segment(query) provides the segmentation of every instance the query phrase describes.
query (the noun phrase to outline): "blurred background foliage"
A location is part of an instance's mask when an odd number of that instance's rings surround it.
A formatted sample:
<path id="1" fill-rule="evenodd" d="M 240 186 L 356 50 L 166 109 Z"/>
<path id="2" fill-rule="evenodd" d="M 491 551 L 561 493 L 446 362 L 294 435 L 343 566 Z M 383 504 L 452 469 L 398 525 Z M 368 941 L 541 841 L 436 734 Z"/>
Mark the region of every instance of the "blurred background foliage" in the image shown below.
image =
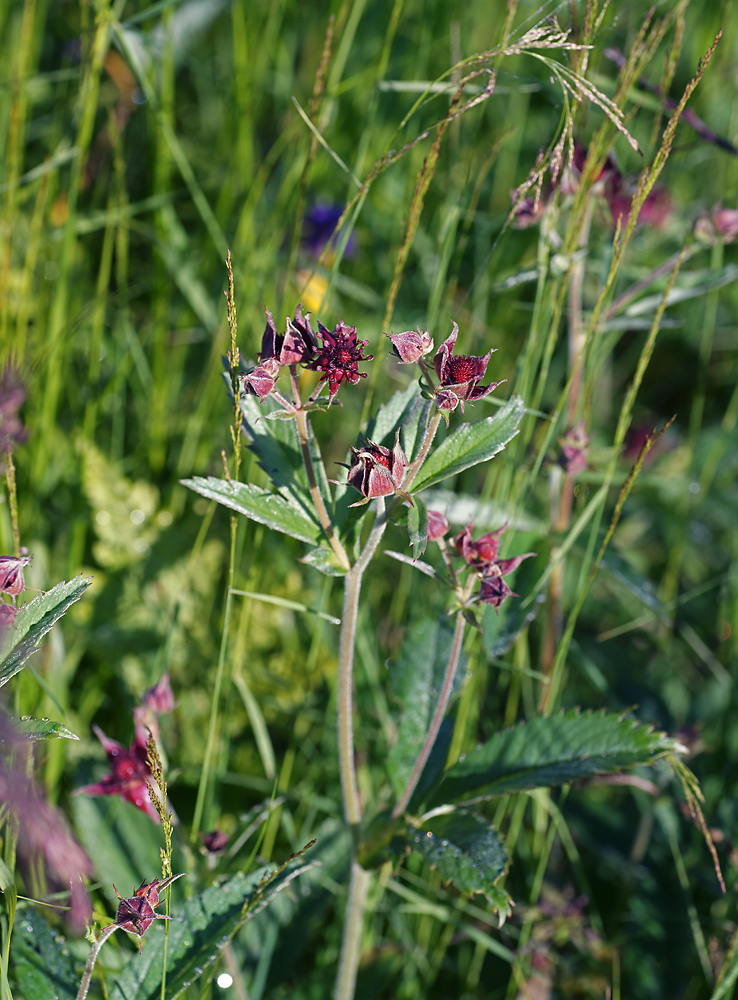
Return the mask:
<path id="1" fill-rule="evenodd" d="M 375 163 L 448 115 L 448 90 L 410 114 L 422 91 L 463 58 L 495 47 L 505 26 L 505 4 L 408 0 L 330 3 L 106 0 L 13 0 L 0 6 L 0 344 L 25 387 L 28 440 L 16 450 L 21 540 L 33 556 L 26 580 L 41 590 L 81 572 L 95 583 L 15 687 L 16 710 L 61 719 L 82 738 L 78 745 L 49 744 L 38 771 L 50 797 L 68 806 L 70 790 L 103 769 L 91 723 L 123 742 L 131 739 L 130 707 L 167 670 L 180 707 L 162 723 L 172 802 L 185 824 L 193 812 L 220 641 L 228 554 L 228 516 L 177 484 L 185 475 L 221 475 L 231 416 L 221 374 L 226 345 L 224 256 L 233 253 L 242 355 L 256 357 L 268 307 L 279 321 L 301 300 L 331 328 L 337 316 L 355 326 L 376 357 L 370 378 L 314 422 L 335 476 L 369 397 L 376 404 L 407 383 L 407 373 L 388 360 L 384 329 L 430 328 L 438 346 L 458 321 L 462 351 L 478 355 L 495 346 L 489 374 L 515 384 L 535 302 L 541 230 L 507 225 L 511 196 L 563 124 L 562 92 L 545 65 L 521 54 L 500 59 L 494 96 L 449 125 L 390 317 L 385 310 L 416 184 L 434 133 L 387 167 L 361 204 L 344 257 L 315 263 L 321 213 L 335 219 Z M 738 302 L 735 247 L 719 244 L 699 250 L 689 263 L 692 284 L 705 293 L 670 306 L 633 414 L 635 431 L 677 418 L 644 468 L 579 621 L 567 665 L 563 704 L 634 711 L 688 743 L 729 888 L 722 897 L 700 834 L 675 806 L 660 771 L 636 788 L 616 784 L 506 799 L 496 813 L 515 858 L 507 885 L 519 905 L 502 933 L 485 907 L 459 898 L 412 859 L 399 880 L 379 878 L 359 996 L 707 997 L 736 925 L 736 608 Z M 298 562 L 301 546 L 244 522 L 239 531 L 236 588 L 303 603 L 309 614 L 243 596 L 236 599 L 218 738 L 217 779 L 206 807 L 206 825 L 237 837 L 276 785 L 279 796 L 260 851 L 283 857 L 340 814 L 332 699 L 335 663 L 333 625 L 313 612 L 339 613 L 333 582 Z M 444 597 L 407 565 L 373 572 L 358 642 L 360 780 L 381 799 L 392 729 L 386 677 L 407 625 L 429 610 L 442 614 Z M 661 227 L 640 226 L 627 253 L 616 296 L 691 241 L 694 221 L 717 204 L 736 208 L 738 158 L 682 124 L 662 178 L 670 209 Z M 456 708 L 456 752 L 535 710 L 543 626 L 537 621 L 511 649 L 488 656 L 493 639 L 470 642 L 469 676 Z M 677 101 L 720 26 L 726 33 L 690 106 L 716 135 L 738 139 L 738 27 L 731 0 L 655 3 L 656 18 L 683 7 L 686 27 L 670 93 Z M 324 997 L 326 972 L 336 960 L 338 928 L 323 923 L 339 887 L 329 880 L 284 939 L 235 944 L 244 969 L 255 969 L 248 996 Z M 606 371 L 593 401 L 589 463 L 576 504 L 601 482 L 619 412 L 646 334 L 635 316 L 609 331 Z M 611 4 L 589 58 L 589 79 L 612 95 L 618 71 L 606 48 L 628 52 L 650 8 L 641 0 Z M 535 454 L 510 448 L 493 470 L 460 477 L 457 493 L 498 505 L 477 527 L 498 527 L 509 499 L 497 491 Z M 605 203 L 596 204 L 586 264 L 584 309 L 591 309 L 612 258 L 613 224 Z M 548 472 L 544 467 L 530 492 L 513 551 L 549 551 Z M 624 109 L 648 163 L 666 119 L 654 94 L 634 89 Z M 521 1 L 512 35 L 554 18 L 579 37 L 585 4 Z M 566 375 L 565 336 L 539 389 L 542 412 L 554 407 Z M 335 17 L 323 99 L 315 116 L 310 102 L 331 14 Z M 644 162 L 613 129 L 613 153 L 624 176 L 634 182 Z M 576 138 L 585 145 L 604 118 L 592 104 L 576 108 Z M 575 593 L 584 534 L 567 562 L 564 594 Z M 512 583 L 523 601 L 538 578 L 530 562 Z M 6 494 L 0 510 L 1 549 L 13 550 Z M 668 48 L 662 45 L 645 73 L 658 86 Z M 313 119 L 332 155 L 314 142 L 297 106 Z M 250 456 L 241 478 L 265 482 Z M 87 844 L 102 874 L 106 855 Z M 488 615 L 493 638 L 506 622 Z M 78 824 L 90 807 L 74 799 Z"/>

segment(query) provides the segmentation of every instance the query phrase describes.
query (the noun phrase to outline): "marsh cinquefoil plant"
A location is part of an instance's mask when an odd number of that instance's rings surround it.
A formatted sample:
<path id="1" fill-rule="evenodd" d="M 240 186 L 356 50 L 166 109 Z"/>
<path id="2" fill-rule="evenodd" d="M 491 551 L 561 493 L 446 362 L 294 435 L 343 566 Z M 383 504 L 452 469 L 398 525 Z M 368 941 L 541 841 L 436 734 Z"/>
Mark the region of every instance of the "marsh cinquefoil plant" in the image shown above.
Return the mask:
<path id="1" fill-rule="evenodd" d="M 188 479 L 185 486 L 309 547 L 302 562 L 343 581 L 343 602 L 338 643 L 337 740 L 344 817 L 351 839 L 349 886 L 335 997 L 346 1000 L 354 996 L 371 871 L 415 852 L 465 894 L 483 893 L 504 922 L 513 901 L 499 883 L 509 866 L 504 843 L 480 804 L 502 794 L 560 784 L 679 754 L 678 742 L 622 716 L 581 713 L 534 717 L 523 726 L 502 730 L 470 753 L 446 767 L 453 727 L 443 726 L 451 698 L 461 681 L 465 631 L 481 627 L 480 606 L 498 608 L 514 595 L 504 578 L 534 552 L 500 558 L 499 549 L 505 528 L 512 537 L 514 525 L 504 525 L 475 539 L 471 523 L 447 544 L 448 525 L 442 510 L 427 509 L 429 490 L 450 477 L 493 459 L 516 434 L 526 411 L 522 398 L 513 396 L 492 415 L 472 420 L 469 405 L 485 397 L 502 382 L 483 383 L 493 350 L 479 357 L 457 353 L 458 328 L 435 350 L 432 334 L 421 330 L 388 335 L 398 361 L 419 366 L 419 379 L 378 407 L 347 456 L 345 478 L 329 481 L 320 447 L 339 394 L 359 384 L 371 359 L 355 329 L 339 320 L 332 331 L 319 323 L 317 333 L 299 306 L 281 332 L 269 311 L 257 366 L 241 369 L 232 276 L 227 293 L 231 334 L 227 381 L 233 392 L 235 475 Z M 357 776 L 357 745 L 360 741 L 362 709 L 354 703 L 355 639 L 365 573 L 379 556 L 396 558 L 431 577 L 448 596 L 439 621 L 411 622 L 399 661 L 392 665 L 393 686 L 402 704 L 395 743 L 388 761 L 388 784 L 376 801 L 363 801 Z M 271 489 L 238 481 L 241 435 L 271 480 Z M 382 548 L 385 538 L 405 532 L 411 553 Z M 307 396 L 299 366 L 320 376 Z M 429 539 L 439 546 L 440 559 L 426 554 Z M 448 432 L 439 440 L 443 420 Z"/>

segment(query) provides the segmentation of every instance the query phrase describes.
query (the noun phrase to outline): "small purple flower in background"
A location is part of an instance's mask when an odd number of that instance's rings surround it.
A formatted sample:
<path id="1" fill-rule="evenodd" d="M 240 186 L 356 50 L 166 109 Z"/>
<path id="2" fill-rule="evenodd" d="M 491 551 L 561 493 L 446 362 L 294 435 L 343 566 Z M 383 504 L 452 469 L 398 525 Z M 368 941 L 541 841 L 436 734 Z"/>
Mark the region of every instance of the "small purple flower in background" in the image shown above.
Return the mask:
<path id="1" fill-rule="evenodd" d="M 423 333 L 419 328 L 418 331 L 408 331 L 397 334 L 386 334 L 392 344 L 392 349 L 400 364 L 411 364 L 417 361 L 423 356 L 433 350 L 435 344 L 426 329 Z"/>
<path id="2" fill-rule="evenodd" d="M 352 448 L 353 460 L 349 467 L 347 483 L 360 492 L 365 499 L 350 506 L 359 506 L 374 498 L 391 495 L 400 492 L 407 465 L 407 459 L 403 450 L 399 443 L 399 431 L 392 451 L 381 445 L 368 441 L 360 449 Z"/>
<path id="3" fill-rule="evenodd" d="M 0 556 L 0 592 L 9 594 L 14 597 L 20 594 L 25 587 L 23 568 L 31 562 L 31 556 Z"/>
<path id="4" fill-rule="evenodd" d="M 561 452 L 559 458 L 559 463 L 569 476 L 576 476 L 587 469 L 587 450 L 590 442 L 590 438 L 586 431 L 584 421 L 580 420 L 571 428 L 565 434 L 560 440 Z"/>
<path id="5" fill-rule="evenodd" d="M 474 541 L 472 536 L 473 524 L 469 523 L 453 542 L 458 552 L 467 563 L 481 578 L 479 601 L 492 605 L 496 610 L 510 596 L 519 596 L 511 590 L 502 577 L 515 570 L 524 559 L 537 555 L 531 552 L 507 559 L 499 559 L 498 554 L 500 538 L 507 525 L 486 534 Z"/>
<path id="6" fill-rule="evenodd" d="M 156 879 L 149 883 L 143 882 L 132 897 L 125 898 L 120 896 L 114 884 L 113 887 L 120 902 L 118 906 L 114 923 L 118 927 L 130 933 L 137 935 L 139 939 L 139 951 L 141 951 L 142 936 L 156 919 L 170 920 L 170 916 L 156 913 L 155 908 L 160 903 L 160 892 L 183 874 L 182 873 L 162 880 Z"/>
<path id="7" fill-rule="evenodd" d="M 29 432 L 24 428 L 18 412 L 26 397 L 26 393 L 17 373 L 11 366 L 7 366 L 0 377 L 0 464 L 4 461 L 7 453 L 12 451 L 26 440 Z"/>
<path id="8" fill-rule="evenodd" d="M 373 356 L 364 356 L 364 348 L 369 342 L 357 340 L 355 327 L 346 326 L 339 319 L 333 332 L 326 329 L 322 324 L 318 323 L 320 337 L 323 343 L 316 358 L 305 366 L 309 369 L 322 372 L 322 379 L 327 380 L 329 384 L 329 402 L 333 401 L 342 383 L 356 384 L 360 378 L 365 378 L 367 374 L 358 371 L 358 362 L 372 360 Z"/>
<path id="9" fill-rule="evenodd" d="M 436 390 L 437 403 L 441 410 L 452 411 L 459 403 L 464 413 L 464 402 L 477 400 L 487 395 L 506 380 L 491 383 L 486 386 L 478 385 L 485 375 L 487 366 L 494 348 L 482 357 L 454 355 L 453 350 L 458 334 L 458 326 L 454 321 L 452 334 L 441 346 L 434 358 L 434 366 L 440 382 L 440 388 Z"/>
<path id="10" fill-rule="evenodd" d="M 332 250 L 340 240 L 340 233 L 334 234 L 335 228 L 343 213 L 343 206 L 335 204 L 319 204 L 309 210 L 304 220 L 303 246 L 312 257 L 319 258 L 326 246 L 330 244 Z M 357 244 L 353 231 L 348 240 L 344 253 L 345 258 L 355 255 Z"/>
<path id="11" fill-rule="evenodd" d="M 733 243 L 738 236 L 738 209 L 716 208 L 703 215 L 695 222 L 694 231 L 697 238 L 709 244 L 713 244 L 719 239 L 726 243 Z"/>
<path id="12" fill-rule="evenodd" d="M 136 706 L 133 710 L 133 716 L 136 729 L 136 741 L 146 746 L 148 739 L 148 732 L 151 731 L 157 741 L 159 732 L 158 715 L 171 712 L 176 706 L 172 689 L 170 684 L 169 673 L 163 675 L 159 682 L 146 691 L 141 706 Z"/>
<path id="13" fill-rule="evenodd" d="M 224 852 L 228 842 L 228 836 L 220 830 L 214 830 L 202 835 L 202 844 L 205 851 L 212 855 L 221 854 Z"/>

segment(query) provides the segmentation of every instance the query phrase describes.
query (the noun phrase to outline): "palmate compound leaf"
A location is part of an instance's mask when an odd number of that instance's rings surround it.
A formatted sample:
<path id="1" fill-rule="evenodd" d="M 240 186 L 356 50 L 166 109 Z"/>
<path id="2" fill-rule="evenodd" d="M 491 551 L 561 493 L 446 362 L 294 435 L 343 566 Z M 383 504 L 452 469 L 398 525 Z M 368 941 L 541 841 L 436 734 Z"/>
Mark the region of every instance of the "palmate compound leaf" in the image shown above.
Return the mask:
<path id="1" fill-rule="evenodd" d="M 173 919 L 168 921 L 167 936 L 161 922 L 155 923 L 147 932 L 142 953 L 133 955 L 110 991 L 110 1000 L 160 1000 L 162 996 L 162 968 L 166 961 L 166 982 L 163 994 L 164 1000 L 173 1000 L 183 994 L 217 957 L 245 920 L 253 917 L 282 889 L 311 866 L 294 859 L 281 868 L 265 867 L 249 875 L 238 874 L 222 885 L 212 887 L 181 905 L 173 905 Z"/>
<path id="2" fill-rule="evenodd" d="M 309 544 L 317 545 L 322 539 L 322 530 L 318 522 L 311 519 L 306 512 L 301 511 L 281 496 L 256 486 L 233 481 L 222 480 L 214 477 L 196 477 L 181 481 L 182 485 L 207 498 L 211 499 L 272 529 L 284 533 Z"/>
<path id="3" fill-rule="evenodd" d="M 518 433 L 518 428 L 526 409 L 521 396 L 513 396 L 495 415 L 473 423 L 463 423 L 436 448 L 425 461 L 411 487 L 413 494 L 436 484 L 471 467 L 491 459 Z"/>
<path id="4" fill-rule="evenodd" d="M 432 868 L 436 869 L 443 882 L 451 882 L 462 892 L 470 894 L 482 893 L 498 913 L 501 925 L 510 914 L 512 902 L 507 893 L 495 884 L 507 872 L 508 860 L 503 841 L 487 820 L 467 810 L 459 810 L 436 816 L 406 834 L 406 843 L 411 850 L 419 853 Z"/>
<path id="5" fill-rule="evenodd" d="M 91 582 L 91 578 L 83 578 L 79 576 L 68 582 L 61 582 L 45 593 L 39 595 L 19 609 L 14 626 L 9 627 L 6 632 L 3 647 L 0 653 L 0 687 L 14 676 L 37 649 L 42 638 L 62 616 L 75 601 L 79 600 Z"/>
<path id="6" fill-rule="evenodd" d="M 594 775 L 607 774 L 638 765 L 652 764 L 665 755 L 683 752 L 683 746 L 665 734 L 623 716 L 608 715 L 603 711 L 581 713 L 575 710 L 549 717 L 539 716 L 498 733 L 485 743 L 469 753 L 449 768 L 431 795 L 429 803 L 431 807 L 454 802 L 473 803 L 499 795 L 523 790 L 562 784 Z"/>

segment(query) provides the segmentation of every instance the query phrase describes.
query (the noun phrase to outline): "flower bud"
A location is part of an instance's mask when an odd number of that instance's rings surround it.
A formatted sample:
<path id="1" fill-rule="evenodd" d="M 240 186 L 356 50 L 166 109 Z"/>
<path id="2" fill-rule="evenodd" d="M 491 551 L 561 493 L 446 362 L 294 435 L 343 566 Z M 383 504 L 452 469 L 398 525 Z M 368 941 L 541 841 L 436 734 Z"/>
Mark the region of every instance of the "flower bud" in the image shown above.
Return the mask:
<path id="1" fill-rule="evenodd" d="M 23 590 L 25 586 L 23 572 L 23 568 L 29 564 L 30 560 L 30 556 L 0 556 L 0 591 L 9 594 L 14 597 L 20 594 Z"/>
<path id="2" fill-rule="evenodd" d="M 428 526 L 427 537 L 429 541 L 436 541 L 443 537 L 449 529 L 449 525 L 447 519 L 444 514 L 433 510 L 428 510 Z"/>
<path id="3" fill-rule="evenodd" d="M 354 457 L 348 472 L 347 482 L 364 496 L 366 500 L 350 506 L 357 506 L 371 499 L 394 494 L 400 490 L 407 465 L 407 459 L 399 443 L 399 432 L 398 432 L 393 450 L 369 441 L 360 449 L 351 449 Z"/>
<path id="4" fill-rule="evenodd" d="M 270 394 L 275 386 L 275 377 L 267 369 L 264 365 L 260 364 L 254 369 L 251 372 L 239 375 L 239 380 L 242 392 L 251 395 L 255 395 L 261 400 Z"/>
<path id="5" fill-rule="evenodd" d="M 393 352 L 401 364 L 410 364 L 418 361 L 421 357 L 434 349 L 434 343 L 427 330 L 422 333 L 419 327 L 417 331 L 408 331 L 397 334 L 386 334 L 392 345 Z"/>

